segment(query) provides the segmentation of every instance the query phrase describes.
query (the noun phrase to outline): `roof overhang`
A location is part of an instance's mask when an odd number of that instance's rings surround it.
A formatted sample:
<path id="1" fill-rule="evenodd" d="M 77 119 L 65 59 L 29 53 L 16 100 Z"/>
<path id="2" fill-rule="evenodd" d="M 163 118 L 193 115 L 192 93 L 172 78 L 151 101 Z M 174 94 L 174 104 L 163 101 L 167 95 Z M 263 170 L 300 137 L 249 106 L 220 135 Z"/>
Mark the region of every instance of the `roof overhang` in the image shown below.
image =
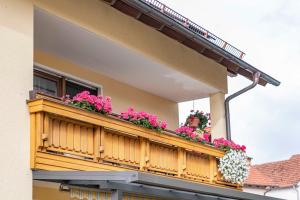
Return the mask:
<path id="1" fill-rule="evenodd" d="M 152 0 L 103 0 L 116 9 L 154 28 L 164 34 L 193 49 L 199 53 L 217 62 L 226 67 L 229 73 L 235 75 L 239 74 L 251 80 L 256 72 L 260 72 L 261 76 L 260 77 L 259 84 L 264 86 L 268 83 L 278 87 L 281 83 L 272 77 L 249 64 L 241 59 L 244 53 L 231 45 L 227 46 L 227 42 L 226 42 L 209 32 L 202 35 L 186 26 L 185 18 L 171 9 L 167 7 L 168 12 L 162 12 L 159 7 L 160 2 Z M 170 16 L 170 13 L 173 13 L 181 19 L 182 19 L 182 23 Z M 198 27 L 205 32 L 207 30 L 190 21 L 189 22 Z M 210 38 L 214 38 L 218 40 L 214 43 Z M 218 45 L 219 40 L 222 44 Z"/>
<path id="2" fill-rule="evenodd" d="M 54 182 L 65 184 L 69 186 L 84 187 L 91 189 L 108 190 L 114 192 L 115 199 L 121 199 L 122 193 L 127 193 L 140 194 L 165 198 L 185 200 L 185 199 L 222 200 L 237 199 L 242 200 L 277 200 L 277 198 L 268 197 L 244 192 L 231 189 L 220 188 L 202 184 L 198 184 L 193 182 L 185 181 L 174 178 L 162 177 L 162 176 L 145 173 L 130 171 L 115 172 L 113 171 L 58 171 L 33 171 L 33 179 L 36 180 Z"/>
<path id="3" fill-rule="evenodd" d="M 62 58 L 82 68 L 108 77 L 112 80 L 120 82 L 175 102 L 181 102 L 209 97 L 209 95 L 220 91 L 224 92 L 221 88 L 194 77 L 184 72 L 174 68 L 166 64 L 153 59 L 125 46 L 120 43 L 90 31 L 84 27 L 69 21 L 59 16 L 40 8 L 36 7 L 34 11 L 34 34 L 35 60 L 38 52 L 47 53 L 42 55 L 42 61 L 34 60 L 41 68 L 48 69 L 57 69 L 55 65 L 57 62 L 44 63 L 43 60 L 53 60 Z M 50 57 L 46 59 L 44 55 L 53 55 L 57 58 Z M 99 79 L 100 85 L 103 80 L 101 75 Z M 63 67 L 66 71 L 61 72 L 68 72 L 66 65 Z"/>

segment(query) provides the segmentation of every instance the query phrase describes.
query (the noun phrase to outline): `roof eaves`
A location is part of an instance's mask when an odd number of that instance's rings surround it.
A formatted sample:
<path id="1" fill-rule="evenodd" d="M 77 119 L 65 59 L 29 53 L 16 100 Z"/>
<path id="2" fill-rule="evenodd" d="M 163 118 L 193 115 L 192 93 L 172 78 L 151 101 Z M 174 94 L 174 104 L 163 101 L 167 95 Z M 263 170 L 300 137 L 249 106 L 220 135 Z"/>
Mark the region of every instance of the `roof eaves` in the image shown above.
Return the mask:
<path id="1" fill-rule="evenodd" d="M 139 0 L 121 0 L 123 1 L 130 5 L 137 7 L 142 10 L 145 13 L 163 21 L 167 24 L 176 29 L 187 36 L 187 37 L 195 40 L 199 42 L 203 45 L 203 44 L 209 49 L 220 54 L 229 60 L 238 65 L 243 69 L 252 73 L 253 74 L 257 72 L 261 73 L 261 79 L 265 80 L 266 82 L 275 86 L 279 86 L 280 82 L 274 78 L 258 69 L 246 62 L 230 53 L 204 38 L 194 33 L 181 24 L 176 21 L 163 13 L 153 8 L 143 1 Z"/>

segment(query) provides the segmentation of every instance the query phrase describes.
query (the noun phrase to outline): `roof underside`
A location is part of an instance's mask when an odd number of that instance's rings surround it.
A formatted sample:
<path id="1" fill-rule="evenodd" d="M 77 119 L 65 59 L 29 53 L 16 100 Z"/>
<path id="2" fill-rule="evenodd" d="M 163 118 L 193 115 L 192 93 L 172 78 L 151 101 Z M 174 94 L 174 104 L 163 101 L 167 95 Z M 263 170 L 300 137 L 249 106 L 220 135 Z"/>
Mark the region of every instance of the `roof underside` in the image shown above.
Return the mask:
<path id="1" fill-rule="evenodd" d="M 72 187 L 84 187 L 102 190 L 118 191 L 121 193 L 127 193 L 140 194 L 164 198 L 185 200 L 190 199 L 217 200 L 215 199 L 224 200 L 234 199 L 245 200 L 275 200 L 278 198 L 275 198 L 248 193 L 236 190 L 214 187 L 202 184 L 193 183 L 193 182 L 179 180 L 174 178 L 169 178 L 151 174 L 131 171 L 114 172 L 114 171 L 107 172 L 99 171 L 33 171 L 33 179 L 36 180 L 61 183 Z M 121 199 L 120 197 L 115 199 Z"/>
<path id="2" fill-rule="evenodd" d="M 268 83 L 277 86 L 281 83 L 279 81 L 264 73 L 242 60 L 244 53 L 196 24 L 190 21 L 185 21 L 186 18 L 169 8 L 165 9 L 165 5 L 155 0 L 103 0 L 116 9 L 126 14 L 168 36 L 169 37 L 174 39 L 188 47 L 193 49 L 199 53 L 217 62 L 226 67 L 229 73 L 235 75 L 239 74 L 251 80 L 256 72 L 260 72 L 261 76 L 259 84 L 264 86 Z"/>
<path id="3" fill-rule="evenodd" d="M 205 98 L 214 93 L 218 92 L 220 88 L 216 88 L 198 79 L 192 77 L 165 64 L 156 61 L 119 43 L 102 36 L 93 33 L 84 28 L 39 8 L 35 8 L 34 17 L 34 44 L 35 50 L 48 53 L 55 56 L 55 60 L 61 58 L 76 64 L 82 68 L 98 73 L 117 81 L 139 89 L 175 102 L 182 102 L 197 99 Z M 38 64 L 47 65 L 51 69 L 55 68 L 55 64 L 46 62 L 43 58 L 40 63 L 36 62 L 39 68 L 48 69 Z M 89 77 L 84 78 L 89 80 Z M 57 74 L 60 74 L 58 70 Z"/>

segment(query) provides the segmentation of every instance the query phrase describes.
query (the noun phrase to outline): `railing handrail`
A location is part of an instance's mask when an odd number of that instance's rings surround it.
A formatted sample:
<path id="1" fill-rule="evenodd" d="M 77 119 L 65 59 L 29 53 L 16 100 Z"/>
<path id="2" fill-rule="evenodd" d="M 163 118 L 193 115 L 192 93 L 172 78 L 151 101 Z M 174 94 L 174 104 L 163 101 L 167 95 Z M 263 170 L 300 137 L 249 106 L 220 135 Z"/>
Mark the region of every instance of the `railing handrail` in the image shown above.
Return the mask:
<path id="1" fill-rule="evenodd" d="M 204 38 L 210 42 L 225 50 L 236 57 L 241 59 L 244 57 L 245 53 L 227 42 L 218 37 L 206 29 L 202 27 L 196 23 L 190 20 L 177 12 L 164 4 L 157 0 L 139 0 L 147 4 L 156 10 L 162 13 L 166 16 L 180 23 L 189 30 L 198 35 Z"/>

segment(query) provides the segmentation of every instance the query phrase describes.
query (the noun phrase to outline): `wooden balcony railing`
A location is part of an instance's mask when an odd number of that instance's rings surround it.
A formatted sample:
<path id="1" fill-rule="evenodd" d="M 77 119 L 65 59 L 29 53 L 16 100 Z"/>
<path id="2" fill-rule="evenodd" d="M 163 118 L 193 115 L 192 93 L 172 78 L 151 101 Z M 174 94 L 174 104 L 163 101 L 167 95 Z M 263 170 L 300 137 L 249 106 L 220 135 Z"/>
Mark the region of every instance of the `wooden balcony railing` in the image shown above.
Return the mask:
<path id="1" fill-rule="evenodd" d="M 105 170 L 112 170 L 116 171 L 125 170 L 138 170 L 151 173 L 157 173 L 164 176 L 171 176 L 175 178 L 185 179 L 207 184 L 224 187 L 239 188 L 239 186 L 234 184 L 230 184 L 223 181 L 217 170 L 217 158 L 223 156 L 224 152 L 209 146 L 185 140 L 175 135 L 166 132 L 160 133 L 140 127 L 125 121 L 110 116 L 106 116 L 91 112 L 65 104 L 61 102 L 44 98 L 40 98 L 28 101 L 31 124 L 31 169 L 54 170 L 86 170 L 90 171 Z"/>

